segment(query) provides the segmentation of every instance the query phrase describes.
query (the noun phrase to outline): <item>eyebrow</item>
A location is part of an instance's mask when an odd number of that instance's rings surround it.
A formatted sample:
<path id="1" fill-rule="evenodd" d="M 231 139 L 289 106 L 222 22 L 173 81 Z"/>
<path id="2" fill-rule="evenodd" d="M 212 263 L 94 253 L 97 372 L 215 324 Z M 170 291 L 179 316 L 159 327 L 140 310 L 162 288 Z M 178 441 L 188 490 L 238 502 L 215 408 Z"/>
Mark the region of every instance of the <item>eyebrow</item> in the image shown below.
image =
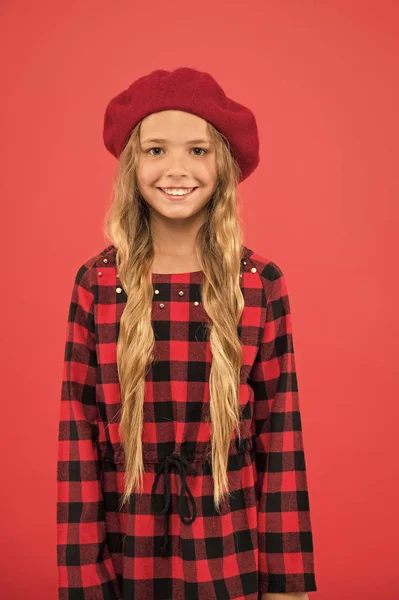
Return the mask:
<path id="1" fill-rule="evenodd" d="M 194 139 L 186 142 L 186 144 L 211 143 L 211 140 L 205 139 Z M 166 143 L 169 141 L 165 139 L 147 139 L 142 142 L 143 144 L 150 143 Z"/>

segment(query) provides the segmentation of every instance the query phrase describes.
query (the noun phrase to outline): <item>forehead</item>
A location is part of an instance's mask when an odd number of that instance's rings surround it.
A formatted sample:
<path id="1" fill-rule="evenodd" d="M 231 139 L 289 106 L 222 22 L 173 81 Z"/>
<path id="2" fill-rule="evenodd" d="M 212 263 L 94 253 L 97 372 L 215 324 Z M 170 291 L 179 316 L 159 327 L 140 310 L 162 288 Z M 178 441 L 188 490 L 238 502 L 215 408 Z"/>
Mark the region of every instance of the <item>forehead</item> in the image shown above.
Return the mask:
<path id="1" fill-rule="evenodd" d="M 211 140 L 208 131 L 207 121 L 196 115 L 184 111 L 176 110 L 167 110 L 151 114 L 143 119 L 140 130 L 140 139 L 144 140 L 150 137 L 158 138 L 162 138 L 179 141 L 185 139 L 187 135 L 199 137 L 205 140 Z"/>

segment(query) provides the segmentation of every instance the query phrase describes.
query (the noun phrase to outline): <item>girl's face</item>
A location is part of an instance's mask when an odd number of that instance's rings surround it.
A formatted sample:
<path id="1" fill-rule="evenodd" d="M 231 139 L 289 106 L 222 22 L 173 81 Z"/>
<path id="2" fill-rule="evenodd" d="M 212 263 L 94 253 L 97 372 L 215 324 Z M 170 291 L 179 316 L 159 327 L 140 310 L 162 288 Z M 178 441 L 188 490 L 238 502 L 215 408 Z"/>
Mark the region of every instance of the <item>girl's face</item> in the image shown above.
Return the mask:
<path id="1" fill-rule="evenodd" d="M 159 216 L 174 220 L 186 219 L 198 215 L 208 202 L 216 186 L 217 177 L 215 149 L 207 132 L 206 121 L 196 115 L 178 110 L 166 110 L 148 115 L 142 122 L 140 134 L 140 153 L 137 169 L 138 188 L 151 209 Z M 197 188 L 185 195 L 169 195 L 160 188 Z"/>

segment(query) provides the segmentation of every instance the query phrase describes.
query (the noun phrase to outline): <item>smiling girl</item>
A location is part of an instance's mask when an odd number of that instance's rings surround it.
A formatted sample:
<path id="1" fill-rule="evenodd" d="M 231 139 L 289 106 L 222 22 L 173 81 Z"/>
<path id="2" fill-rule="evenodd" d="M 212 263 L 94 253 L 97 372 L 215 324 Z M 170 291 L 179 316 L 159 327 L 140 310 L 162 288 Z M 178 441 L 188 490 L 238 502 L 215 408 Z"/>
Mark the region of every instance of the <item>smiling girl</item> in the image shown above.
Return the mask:
<path id="1" fill-rule="evenodd" d="M 76 273 L 69 312 L 59 424 L 57 531 L 59 600 L 202 600 L 307 598 L 306 592 L 316 590 L 311 522 L 289 302 L 284 276 L 279 266 L 242 243 L 237 185 L 250 175 L 259 164 L 259 142 L 255 117 L 249 109 L 228 98 L 210 74 L 186 67 L 171 72 L 158 70 L 138 79 L 108 103 L 104 121 L 104 145 L 118 160 L 112 202 L 105 219 L 105 232 L 111 244 L 83 263 Z"/>

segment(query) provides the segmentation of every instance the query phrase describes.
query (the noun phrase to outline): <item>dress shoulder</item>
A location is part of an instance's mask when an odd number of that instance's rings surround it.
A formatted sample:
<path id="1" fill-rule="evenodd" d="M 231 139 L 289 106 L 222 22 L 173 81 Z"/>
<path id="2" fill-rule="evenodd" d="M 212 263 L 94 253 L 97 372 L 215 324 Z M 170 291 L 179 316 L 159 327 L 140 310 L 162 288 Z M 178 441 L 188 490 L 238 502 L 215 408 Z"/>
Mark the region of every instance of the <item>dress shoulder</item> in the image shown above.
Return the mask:
<path id="1" fill-rule="evenodd" d="M 107 262 L 109 266 L 114 264 L 115 260 L 115 249 L 114 245 L 108 245 L 96 254 L 87 259 L 78 267 L 75 278 L 76 283 L 81 283 L 82 280 L 88 282 L 88 284 L 94 283 L 93 277 L 97 268 L 103 267 Z"/>
<path id="2" fill-rule="evenodd" d="M 101 266 L 106 262 L 111 260 L 115 253 L 115 249 L 114 245 L 108 245 L 100 251 L 95 255 L 85 260 L 82 266 L 86 267 L 88 269 Z"/>
<path id="3" fill-rule="evenodd" d="M 246 248 L 247 269 L 250 270 L 255 267 L 262 284 L 266 297 L 269 298 L 273 284 L 276 280 L 285 277 L 282 268 L 275 262 L 269 258 L 253 250 Z"/>

